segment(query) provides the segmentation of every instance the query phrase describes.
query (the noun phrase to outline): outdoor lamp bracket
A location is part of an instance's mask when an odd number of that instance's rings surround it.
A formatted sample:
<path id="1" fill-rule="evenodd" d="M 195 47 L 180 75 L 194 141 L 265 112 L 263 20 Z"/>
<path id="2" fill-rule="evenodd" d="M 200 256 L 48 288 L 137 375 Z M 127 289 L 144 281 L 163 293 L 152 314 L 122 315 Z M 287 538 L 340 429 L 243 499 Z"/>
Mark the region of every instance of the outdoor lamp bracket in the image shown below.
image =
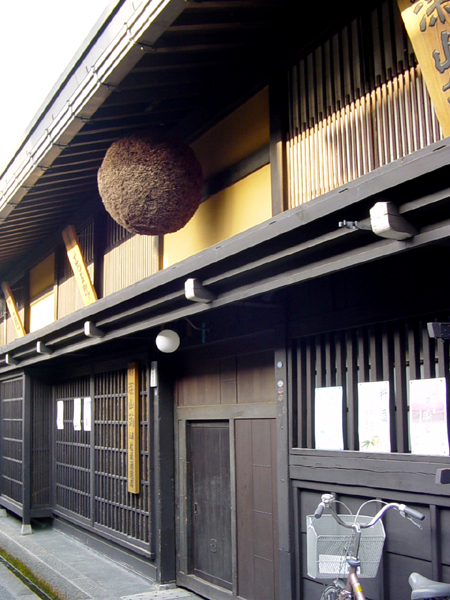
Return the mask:
<path id="1" fill-rule="evenodd" d="M 197 302 L 208 303 L 214 300 L 216 297 L 212 292 L 203 287 L 202 283 L 197 279 L 191 278 L 186 280 L 185 285 L 185 295 L 186 299 Z"/>

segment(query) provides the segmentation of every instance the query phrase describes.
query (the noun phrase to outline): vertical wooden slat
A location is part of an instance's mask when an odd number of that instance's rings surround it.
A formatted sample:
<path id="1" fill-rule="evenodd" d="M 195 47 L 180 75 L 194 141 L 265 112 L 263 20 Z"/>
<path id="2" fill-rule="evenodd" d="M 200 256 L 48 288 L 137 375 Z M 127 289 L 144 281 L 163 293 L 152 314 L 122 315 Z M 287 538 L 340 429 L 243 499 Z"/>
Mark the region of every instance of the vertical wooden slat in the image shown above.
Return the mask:
<path id="1" fill-rule="evenodd" d="M 307 421 L 306 428 L 306 448 L 314 448 L 314 398 L 316 382 L 316 369 L 315 364 L 316 362 L 314 338 L 311 338 L 307 340 L 306 351 L 306 416 Z"/>
<path id="2" fill-rule="evenodd" d="M 343 429 L 344 449 L 348 449 L 348 434 L 347 411 L 347 401 L 348 393 L 347 382 L 346 345 L 345 334 L 341 332 L 336 334 L 335 351 L 336 379 L 334 384 L 343 388 L 343 404 L 342 409 L 343 413 L 342 415 Z"/>
<path id="3" fill-rule="evenodd" d="M 293 81 L 298 72 L 298 86 L 291 85 L 289 113 L 290 117 L 288 148 L 289 207 L 297 206 L 386 164 L 403 157 L 442 138 L 442 133 L 420 73 L 410 58 L 410 45 L 397 10 L 390 0 L 380 5 L 369 18 L 359 17 L 294 65 L 289 76 Z"/>
<path id="4" fill-rule="evenodd" d="M 395 375 L 395 390 L 396 412 L 396 419 L 397 445 L 396 450 L 399 452 L 406 452 L 408 448 L 407 413 L 407 392 L 406 369 L 405 359 L 406 353 L 406 347 L 404 326 L 401 322 L 396 328 L 394 334 L 394 353 Z"/>
<path id="5" fill-rule="evenodd" d="M 348 450 L 356 450 L 358 446 L 358 385 L 358 351 L 357 340 L 354 331 L 347 332 L 346 340 L 347 374 L 347 397 L 348 419 Z"/>

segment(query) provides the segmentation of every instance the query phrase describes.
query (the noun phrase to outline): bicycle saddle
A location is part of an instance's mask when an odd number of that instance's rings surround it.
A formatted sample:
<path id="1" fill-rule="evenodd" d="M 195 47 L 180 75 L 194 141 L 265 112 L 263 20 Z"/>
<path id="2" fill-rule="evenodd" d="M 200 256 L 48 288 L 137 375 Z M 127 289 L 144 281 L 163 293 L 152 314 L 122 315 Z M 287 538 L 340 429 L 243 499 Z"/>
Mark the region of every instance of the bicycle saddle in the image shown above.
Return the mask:
<path id="1" fill-rule="evenodd" d="M 433 581 L 417 573 L 412 573 L 409 578 L 409 583 L 412 589 L 411 600 L 423 600 L 433 598 L 444 598 L 450 595 L 450 584 Z"/>

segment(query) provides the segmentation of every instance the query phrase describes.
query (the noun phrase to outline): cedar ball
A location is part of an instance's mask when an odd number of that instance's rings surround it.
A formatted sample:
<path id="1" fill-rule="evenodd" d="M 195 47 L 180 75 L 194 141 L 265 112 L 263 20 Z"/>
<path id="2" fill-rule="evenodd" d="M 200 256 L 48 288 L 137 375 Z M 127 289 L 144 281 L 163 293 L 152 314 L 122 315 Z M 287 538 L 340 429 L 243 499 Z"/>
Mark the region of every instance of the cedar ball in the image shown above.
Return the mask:
<path id="1" fill-rule="evenodd" d="M 202 181 L 202 172 L 201 167 L 192 149 L 185 143 L 165 135 L 148 133 L 144 133 L 123 138 L 113 143 L 107 151 L 98 173 L 98 187 L 104 206 L 113 219 L 130 232 L 147 235 L 161 235 L 174 232 L 185 226 L 195 213 L 201 201 Z"/>

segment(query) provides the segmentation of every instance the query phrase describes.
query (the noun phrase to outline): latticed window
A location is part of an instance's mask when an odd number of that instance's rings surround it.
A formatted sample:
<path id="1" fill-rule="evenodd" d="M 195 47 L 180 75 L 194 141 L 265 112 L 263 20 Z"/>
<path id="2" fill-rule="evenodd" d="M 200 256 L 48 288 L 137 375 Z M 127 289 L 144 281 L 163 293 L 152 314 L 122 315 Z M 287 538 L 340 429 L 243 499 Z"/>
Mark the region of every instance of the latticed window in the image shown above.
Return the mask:
<path id="1" fill-rule="evenodd" d="M 330 422 L 333 433 L 339 428 L 343 443 L 343 449 L 354 450 L 367 450 L 365 439 L 361 437 L 361 393 L 359 386 L 363 383 L 384 383 L 388 402 L 386 418 L 388 445 L 378 452 L 409 452 L 414 450 L 411 446 L 411 430 L 415 416 L 411 411 L 411 383 L 423 381 L 431 388 L 430 382 L 442 377 L 444 388 L 448 387 L 445 377 L 448 372 L 449 358 L 449 343 L 437 343 L 429 337 L 426 324 L 428 319 L 393 322 L 300 338 L 294 341 L 293 347 L 295 382 L 293 420 L 293 447 L 317 448 L 317 390 L 339 386 L 342 396 L 342 426 L 334 420 Z M 440 417 L 437 412 L 431 421 L 437 436 L 447 431 L 446 425 L 436 424 Z M 381 414 L 379 398 L 374 404 L 377 414 Z M 368 449 L 378 451 L 375 444 Z M 421 454 L 436 454 L 432 451 L 426 451 Z"/>
<path id="2" fill-rule="evenodd" d="M 0 387 L 1 415 L 0 423 L 1 427 L 2 451 L 0 459 L 0 471 L 1 475 L 0 490 L 2 495 L 21 504 L 23 499 L 23 400 L 23 378 L 19 377 L 8 381 L 2 382 Z"/>
<path id="3" fill-rule="evenodd" d="M 387 0 L 371 13 L 363 14 L 292 66 L 289 75 L 289 128 L 287 144 L 289 188 L 289 208 L 295 207 L 435 142 L 442 139 L 442 133 L 395 1 Z"/>

